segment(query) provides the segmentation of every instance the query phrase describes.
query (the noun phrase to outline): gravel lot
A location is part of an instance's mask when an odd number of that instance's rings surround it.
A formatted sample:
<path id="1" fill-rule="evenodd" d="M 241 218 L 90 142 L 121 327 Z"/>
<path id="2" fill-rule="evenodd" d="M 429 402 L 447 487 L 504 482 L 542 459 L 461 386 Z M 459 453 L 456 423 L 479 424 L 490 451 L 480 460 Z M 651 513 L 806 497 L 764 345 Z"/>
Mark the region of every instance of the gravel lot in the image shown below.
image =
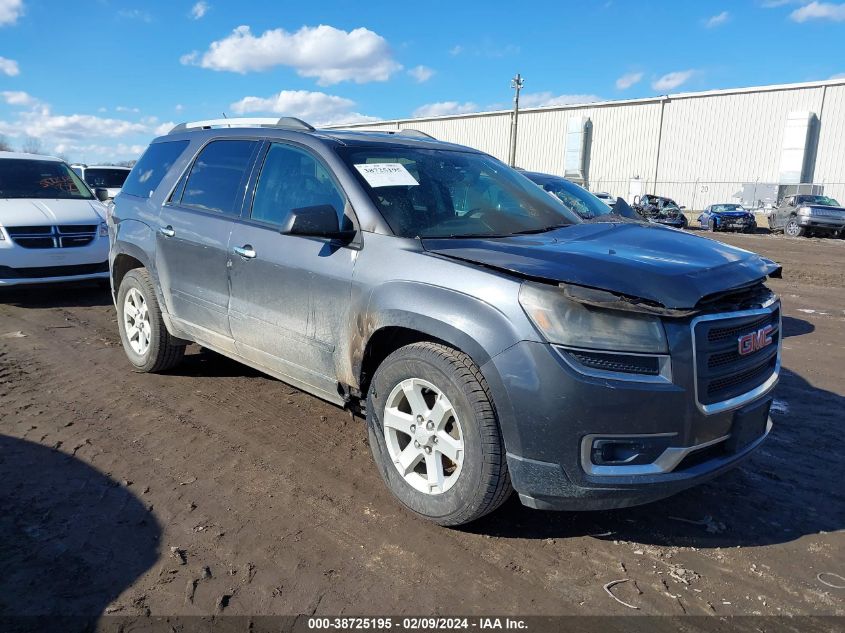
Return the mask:
<path id="1" fill-rule="evenodd" d="M 602 586 L 614 580 L 630 579 L 612 588 L 616 596 L 650 614 L 845 614 L 845 591 L 822 583 L 845 584 L 845 498 L 842 433 L 845 418 L 845 241 L 757 235 L 719 235 L 715 238 L 756 251 L 783 263 L 785 279 L 771 281 L 785 305 L 784 376 L 776 392 L 774 434 L 746 465 L 716 480 L 671 499 L 636 509 L 582 514 L 548 513 L 524 509 L 513 497 L 500 512 L 461 530 L 445 529 L 416 520 L 394 504 L 372 464 L 363 423 L 350 414 L 220 356 L 191 348 L 184 364 L 167 375 L 132 374 L 119 343 L 114 310 L 104 290 L 85 286 L 2 292 L 0 300 L 0 615 L 57 613 L 178 614 L 637 614 L 608 596 Z"/>

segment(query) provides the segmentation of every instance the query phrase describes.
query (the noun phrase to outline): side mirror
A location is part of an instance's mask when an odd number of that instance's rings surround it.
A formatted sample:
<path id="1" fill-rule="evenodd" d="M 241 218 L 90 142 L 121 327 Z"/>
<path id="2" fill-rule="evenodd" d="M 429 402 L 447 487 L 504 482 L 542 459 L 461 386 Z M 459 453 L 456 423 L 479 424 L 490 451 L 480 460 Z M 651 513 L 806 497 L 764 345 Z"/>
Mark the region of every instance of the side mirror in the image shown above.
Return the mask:
<path id="1" fill-rule="evenodd" d="M 94 192 L 96 197 L 99 201 L 104 203 L 110 198 L 109 193 L 107 188 L 97 187 Z"/>
<path id="2" fill-rule="evenodd" d="M 283 234 L 304 236 L 319 237 L 334 239 L 351 239 L 355 234 L 355 230 L 341 230 L 338 219 L 338 213 L 332 205 L 318 205 L 292 209 L 282 229 Z"/>
<path id="3" fill-rule="evenodd" d="M 688 207 L 682 205 L 682 206 L 679 207 L 680 210 L 684 210 Z"/>

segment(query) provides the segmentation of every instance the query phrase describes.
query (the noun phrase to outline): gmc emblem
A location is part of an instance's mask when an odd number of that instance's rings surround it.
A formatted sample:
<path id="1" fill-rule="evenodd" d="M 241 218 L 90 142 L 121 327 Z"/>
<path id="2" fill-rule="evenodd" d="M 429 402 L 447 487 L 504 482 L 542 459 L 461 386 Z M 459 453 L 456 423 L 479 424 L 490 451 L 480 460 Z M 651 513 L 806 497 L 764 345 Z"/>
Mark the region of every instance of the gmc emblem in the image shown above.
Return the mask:
<path id="1" fill-rule="evenodd" d="M 773 342 L 771 335 L 773 328 L 772 324 L 759 329 L 755 332 L 748 333 L 738 338 L 738 351 L 739 355 L 744 356 L 750 354 L 766 347 Z"/>

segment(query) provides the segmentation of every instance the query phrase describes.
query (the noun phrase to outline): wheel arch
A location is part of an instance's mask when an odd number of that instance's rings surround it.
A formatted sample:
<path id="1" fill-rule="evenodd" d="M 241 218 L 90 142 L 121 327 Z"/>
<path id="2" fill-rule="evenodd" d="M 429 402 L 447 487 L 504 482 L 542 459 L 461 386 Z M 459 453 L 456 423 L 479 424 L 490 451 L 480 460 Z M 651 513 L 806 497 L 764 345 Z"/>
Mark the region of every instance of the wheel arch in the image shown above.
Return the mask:
<path id="1" fill-rule="evenodd" d="M 359 318 L 350 353 L 350 383 L 365 394 L 372 376 L 381 362 L 396 349 L 415 342 L 427 341 L 445 344 L 468 355 L 478 367 L 482 367 L 493 356 L 522 339 L 513 322 L 498 308 L 478 298 L 449 289 L 420 283 L 394 282 L 371 298 L 366 315 Z"/>

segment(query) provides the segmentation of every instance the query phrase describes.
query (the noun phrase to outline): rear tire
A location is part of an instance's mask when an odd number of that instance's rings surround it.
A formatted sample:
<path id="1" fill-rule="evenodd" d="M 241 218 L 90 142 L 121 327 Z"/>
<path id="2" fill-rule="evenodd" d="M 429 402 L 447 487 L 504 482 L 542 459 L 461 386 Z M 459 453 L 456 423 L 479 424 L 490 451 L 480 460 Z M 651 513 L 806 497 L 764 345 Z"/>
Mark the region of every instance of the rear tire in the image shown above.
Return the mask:
<path id="1" fill-rule="evenodd" d="M 185 345 L 176 341 L 166 329 L 150 275 L 146 269 L 140 268 L 128 271 L 121 282 L 117 298 L 118 325 L 124 350 L 135 372 L 160 372 L 174 367 L 182 360 L 185 350 Z"/>
<path id="2" fill-rule="evenodd" d="M 505 455 L 504 445 L 487 383 L 476 364 L 464 353 L 441 344 L 422 342 L 400 348 L 384 360 L 373 377 L 367 396 L 367 417 L 369 437 L 374 460 L 385 483 L 402 505 L 423 518 L 444 526 L 455 526 L 473 521 L 497 509 L 508 497 L 512 491 Z"/>

